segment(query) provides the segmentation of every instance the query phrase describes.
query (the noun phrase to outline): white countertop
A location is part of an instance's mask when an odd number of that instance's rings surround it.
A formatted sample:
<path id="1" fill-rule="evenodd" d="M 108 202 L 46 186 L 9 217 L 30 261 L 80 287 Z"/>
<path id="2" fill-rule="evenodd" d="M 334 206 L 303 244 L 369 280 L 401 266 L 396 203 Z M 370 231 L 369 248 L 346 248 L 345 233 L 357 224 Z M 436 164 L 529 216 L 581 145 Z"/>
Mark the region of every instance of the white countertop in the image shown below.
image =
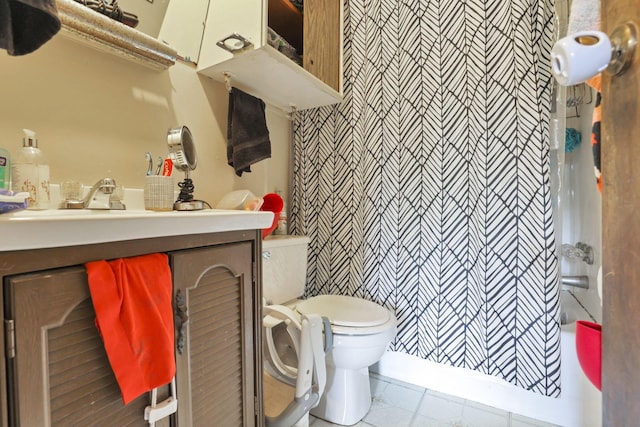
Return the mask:
<path id="1" fill-rule="evenodd" d="M 25 210 L 0 215 L 0 252 L 7 251 L 69 246 L 148 238 L 267 228 L 272 224 L 273 213 L 236 210 L 227 210 L 209 209 L 198 211 L 173 211 L 161 212 L 142 210 L 66 210 L 51 209 L 40 211 Z"/>

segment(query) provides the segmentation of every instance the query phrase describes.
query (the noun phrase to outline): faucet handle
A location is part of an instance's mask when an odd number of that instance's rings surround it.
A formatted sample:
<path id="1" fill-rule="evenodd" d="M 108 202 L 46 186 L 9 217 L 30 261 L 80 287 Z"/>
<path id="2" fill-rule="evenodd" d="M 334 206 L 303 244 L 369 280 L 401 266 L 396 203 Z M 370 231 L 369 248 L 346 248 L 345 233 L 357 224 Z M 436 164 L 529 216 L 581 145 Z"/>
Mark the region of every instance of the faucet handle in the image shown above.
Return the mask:
<path id="1" fill-rule="evenodd" d="M 123 201 L 124 199 L 124 189 L 122 185 L 114 185 L 114 187 L 109 197 L 109 205 L 111 210 L 122 210 L 127 209 Z M 115 184 L 115 180 L 114 183 Z"/>

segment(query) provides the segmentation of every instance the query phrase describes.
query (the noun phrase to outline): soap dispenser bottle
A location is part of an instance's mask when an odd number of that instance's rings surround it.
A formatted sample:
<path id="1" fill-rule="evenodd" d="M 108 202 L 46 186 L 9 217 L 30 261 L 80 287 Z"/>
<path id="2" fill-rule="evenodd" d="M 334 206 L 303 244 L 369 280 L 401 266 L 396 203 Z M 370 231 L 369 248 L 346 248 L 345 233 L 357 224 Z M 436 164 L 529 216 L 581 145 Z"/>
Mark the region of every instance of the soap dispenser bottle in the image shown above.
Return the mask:
<path id="1" fill-rule="evenodd" d="M 283 200 L 283 207 L 281 211 L 277 222 L 277 226 L 273 233 L 275 235 L 286 235 L 288 234 L 287 211 L 286 202 L 284 199 L 282 190 L 276 190 L 276 194 L 278 194 Z"/>
<path id="2" fill-rule="evenodd" d="M 25 135 L 23 141 L 23 146 L 13 159 L 11 171 L 12 171 L 12 189 L 15 191 L 22 191 L 30 193 L 27 209 L 38 210 L 48 209 L 50 200 L 49 177 L 49 166 L 43 153 L 38 147 L 35 132 L 27 129 L 23 129 Z"/>

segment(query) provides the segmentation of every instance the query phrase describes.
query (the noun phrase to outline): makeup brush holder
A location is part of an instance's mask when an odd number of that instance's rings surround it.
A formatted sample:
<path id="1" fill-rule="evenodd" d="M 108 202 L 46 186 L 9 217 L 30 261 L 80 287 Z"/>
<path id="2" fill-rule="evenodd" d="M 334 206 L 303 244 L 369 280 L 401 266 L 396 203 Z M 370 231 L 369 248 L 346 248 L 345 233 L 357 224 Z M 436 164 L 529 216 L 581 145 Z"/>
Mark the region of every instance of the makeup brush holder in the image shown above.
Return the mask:
<path id="1" fill-rule="evenodd" d="M 169 211 L 173 210 L 174 198 L 174 184 L 172 176 L 151 175 L 153 176 L 145 176 L 145 183 L 143 191 L 144 195 L 144 205 L 146 210 L 161 211 Z"/>

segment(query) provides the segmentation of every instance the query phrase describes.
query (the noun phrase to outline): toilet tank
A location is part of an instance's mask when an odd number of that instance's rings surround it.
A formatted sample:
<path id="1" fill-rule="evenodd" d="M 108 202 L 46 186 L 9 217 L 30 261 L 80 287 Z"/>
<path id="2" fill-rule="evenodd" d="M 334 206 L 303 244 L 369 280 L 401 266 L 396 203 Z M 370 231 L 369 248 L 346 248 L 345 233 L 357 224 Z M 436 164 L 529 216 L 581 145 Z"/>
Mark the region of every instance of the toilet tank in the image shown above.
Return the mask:
<path id="1" fill-rule="evenodd" d="M 303 295 L 306 281 L 308 236 L 275 235 L 264 239 L 262 243 L 262 278 L 263 296 L 269 304 L 281 304 L 299 297 Z"/>

